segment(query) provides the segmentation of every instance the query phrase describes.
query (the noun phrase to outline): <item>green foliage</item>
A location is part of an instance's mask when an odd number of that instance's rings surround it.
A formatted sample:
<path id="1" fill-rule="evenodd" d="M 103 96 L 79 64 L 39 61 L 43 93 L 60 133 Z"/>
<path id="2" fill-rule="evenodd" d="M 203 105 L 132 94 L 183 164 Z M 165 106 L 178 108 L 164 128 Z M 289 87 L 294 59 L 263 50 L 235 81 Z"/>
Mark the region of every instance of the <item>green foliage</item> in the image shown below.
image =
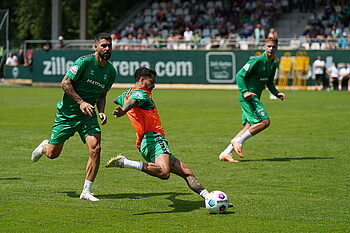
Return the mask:
<path id="1" fill-rule="evenodd" d="M 122 89 L 112 89 L 109 94 L 106 109 L 109 119 L 108 125 L 102 126 L 102 150 L 101 167 L 92 191 L 101 199 L 95 203 L 78 199 L 84 180 L 87 151 L 77 135 L 67 141 L 60 157 L 54 160 L 43 158 L 36 163 L 30 161 L 31 152 L 44 138 L 48 138 L 56 110 L 55 105 L 62 95 L 61 88 L 27 87 L 10 87 L 0 86 L 0 143 L 1 158 L 0 181 L 0 219 L 2 232 L 299 232 L 349 232 L 350 213 L 349 208 L 350 175 L 349 158 L 349 125 L 350 111 L 348 107 L 349 93 L 343 92 L 286 91 L 287 98 L 284 102 L 269 99 L 267 93 L 263 93 L 262 100 L 271 118 L 271 126 L 263 132 L 249 139 L 244 145 L 245 158 L 239 163 L 226 163 L 218 160 L 218 155 L 227 145 L 233 135 L 241 129 L 240 120 L 241 116 L 237 91 L 217 90 L 154 90 L 153 95 L 164 126 L 171 151 L 192 169 L 201 183 L 209 190 L 221 190 L 228 194 L 234 207 L 222 215 L 208 215 L 200 197 L 189 190 L 182 178 L 173 175 L 166 182 L 132 169 L 103 168 L 103 164 L 112 156 L 123 153 L 133 160 L 142 160 L 135 147 L 135 134 L 127 118 L 114 119 L 111 114 L 114 107 L 113 98 L 122 93 Z"/>
<path id="2" fill-rule="evenodd" d="M 51 1 L 43 0 L 27 0 L 25 1 L 16 1 L 17 5 L 14 10 L 14 14 L 16 25 L 17 23 L 17 28 L 13 28 L 17 31 L 15 38 L 19 40 L 34 39 L 50 39 L 51 35 Z"/>
<path id="3" fill-rule="evenodd" d="M 20 41 L 32 39 L 42 40 L 45 39 L 51 39 L 51 1 L 45 0 L 28 0 L 24 1 L 16 0 L 11 1 L 5 0 L 0 2 L 0 9 L 10 9 L 10 37 L 11 41 Z M 111 32 L 120 22 L 127 11 L 140 1 L 138 0 L 93 0 L 88 1 L 88 39 L 93 37 L 96 34 L 102 31 Z M 78 0 L 62 0 L 62 34 L 65 39 L 79 39 L 80 1 Z"/>

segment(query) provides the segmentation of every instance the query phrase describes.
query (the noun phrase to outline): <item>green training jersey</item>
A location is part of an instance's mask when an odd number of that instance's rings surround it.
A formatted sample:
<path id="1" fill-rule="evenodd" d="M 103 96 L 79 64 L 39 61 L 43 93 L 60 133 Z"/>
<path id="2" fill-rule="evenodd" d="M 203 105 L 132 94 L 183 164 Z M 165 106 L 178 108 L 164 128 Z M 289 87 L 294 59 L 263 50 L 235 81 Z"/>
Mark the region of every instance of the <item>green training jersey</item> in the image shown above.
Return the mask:
<path id="1" fill-rule="evenodd" d="M 112 64 L 109 62 L 103 67 L 99 65 L 96 59 L 94 53 L 90 55 L 82 56 L 76 60 L 71 68 L 67 71 L 66 75 L 74 81 L 72 85 L 75 91 L 84 101 L 89 103 L 94 106 L 96 103 L 100 95 L 104 91 L 109 91 L 116 78 L 116 71 Z M 70 111 L 80 110 L 79 105 L 73 100 L 65 93 L 64 93 L 62 101 L 57 104 L 57 108 L 59 109 L 63 108 L 72 110 Z"/>
<path id="2" fill-rule="evenodd" d="M 277 61 L 269 62 L 265 52 L 261 55 L 253 58 L 248 61 L 239 71 L 236 76 L 236 80 L 238 87 L 243 96 L 247 92 L 251 92 L 256 94 L 260 98 L 262 92 L 266 85 L 271 93 L 276 96 L 279 92 L 276 88 L 274 84 L 274 78 L 277 66 Z"/>

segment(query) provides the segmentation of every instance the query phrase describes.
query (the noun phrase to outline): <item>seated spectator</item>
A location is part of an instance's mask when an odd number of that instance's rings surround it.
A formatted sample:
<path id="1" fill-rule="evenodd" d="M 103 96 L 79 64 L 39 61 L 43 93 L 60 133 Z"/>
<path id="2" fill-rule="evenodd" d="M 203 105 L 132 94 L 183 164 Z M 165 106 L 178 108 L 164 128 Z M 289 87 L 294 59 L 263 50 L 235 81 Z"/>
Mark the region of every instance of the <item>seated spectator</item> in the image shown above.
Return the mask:
<path id="1" fill-rule="evenodd" d="M 11 52 L 9 52 L 8 57 L 6 61 L 6 66 L 18 66 L 18 60 L 17 56 L 16 56 Z"/>
<path id="2" fill-rule="evenodd" d="M 347 37 L 347 33 L 345 32 L 344 31 L 342 35 L 338 40 L 338 47 L 341 48 L 348 48 L 349 44 L 348 38 Z"/>
<path id="3" fill-rule="evenodd" d="M 344 64 L 343 68 L 340 69 L 339 74 L 339 79 L 338 77 L 339 83 L 339 90 L 346 90 L 350 91 L 350 82 L 349 84 L 350 76 L 350 68 L 349 68 L 347 63 L 344 63 Z"/>

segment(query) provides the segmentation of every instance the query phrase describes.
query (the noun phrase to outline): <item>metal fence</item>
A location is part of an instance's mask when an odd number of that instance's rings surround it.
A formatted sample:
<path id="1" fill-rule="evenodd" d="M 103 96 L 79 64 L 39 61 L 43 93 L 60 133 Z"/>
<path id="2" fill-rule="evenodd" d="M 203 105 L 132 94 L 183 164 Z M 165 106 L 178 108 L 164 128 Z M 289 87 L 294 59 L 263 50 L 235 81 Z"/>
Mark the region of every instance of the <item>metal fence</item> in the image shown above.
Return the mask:
<path id="1" fill-rule="evenodd" d="M 263 49 L 264 41 L 257 41 L 252 38 L 240 38 L 230 39 L 217 37 L 213 38 L 206 37 L 195 40 L 187 41 L 183 39 L 172 38 L 162 39 L 155 38 L 141 39 L 129 39 L 125 38 L 118 40 L 113 40 L 113 49 L 120 50 L 225 50 L 229 49 L 236 50 L 259 50 Z M 279 50 L 296 50 L 300 49 L 309 50 L 323 50 L 346 49 L 350 49 L 349 44 L 349 38 L 341 38 L 321 39 L 300 37 L 298 38 L 279 38 Z M 24 50 L 32 48 L 39 48 L 44 44 L 49 43 L 51 49 L 70 50 L 92 50 L 94 41 L 92 40 L 66 40 L 62 41 L 58 40 L 26 40 L 24 43 Z"/>

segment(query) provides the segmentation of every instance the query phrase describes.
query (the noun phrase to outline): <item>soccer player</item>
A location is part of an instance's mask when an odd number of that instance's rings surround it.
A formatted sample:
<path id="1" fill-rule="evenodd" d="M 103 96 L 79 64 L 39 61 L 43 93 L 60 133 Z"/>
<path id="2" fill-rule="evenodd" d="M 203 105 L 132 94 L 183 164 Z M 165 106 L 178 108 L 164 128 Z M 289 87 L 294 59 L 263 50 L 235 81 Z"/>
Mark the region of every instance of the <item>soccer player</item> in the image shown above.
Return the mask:
<path id="1" fill-rule="evenodd" d="M 156 73 L 154 70 L 144 67 L 137 69 L 134 74 L 135 82 L 135 86 L 131 88 L 115 99 L 115 103 L 119 105 L 113 113 L 116 118 L 122 117 L 127 114 L 132 125 L 136 131 L 137 137 L 136 145 L 143 157 L 147 162 L 128 160 L 123 154 L 112 158 L 106 163 L 106 167 L 132 168 L 137 169 L 150 175 L 165 180 L 169 179 L 171 172 L 181 177 L 186 181 L 188 186 L 196 193 L 205 198 L 208 192 L 199 182 L 193 173 L 187 165 L 183 163 L 170 152 L 161 123 L 156 106 L 151 97 L 151 92 L 155 86 L 156 78 Z"/>
<path id="2" fill-rule="evenodd" d="M 278 91 L 274 84 L 274 78 L 277 65 L 277 61 L 275 60 L 275 56 L 278 45 L 278 39 L 270 37 L 266 39 L 264 47 L 264 53 L 257 57 L 250 59 L 237 74 L 236 77 L 237 82 L 240 93 L 239 99 L 242 111 L 242 120 L 243 128 L 231 141 L 227 148 L 220 154 L 219 159 L 230 162 L 238 162 L 238 160 L 233 159 L 231 154 L 234 150 L 239 157 L 243 158 L 242 147 L 243 143 L 249 138 L 255 135 L 265 129 L 270 125 L 270 119 L 265 109 L 260 100 L 261 94 L 265 87 L 266 86 L 273 95 L 282 100 L 285 99 L 285 94 Z"/>
<path id="3" fill-rule="evenodd" d="M 90 55 L 79 57 L 67 72 L 62 81 L 61 86 L 64 92 L 63 99 L 57 103 L 58 112 L 53 126 L 50 140 L 45 140 L 33 151 L 31 160 L 36 163 L 44 153 L 50 159 L 56 159 L 60 154 L 63 148 L 64 142 L 78 132 L 83 143 L 86 143 L 90 154 L 86 168 L 86 177 L 83 190 L 79 199 L 94 201 L 99 201 L 90 191 L 98 171 L 100 162 L 101 140 L 101 132 L 97 117 L 95 110 L 95 104 L 99 113 L 98 115 L 101 120 L 101 125 L 107 124 L 107 117 L 103 110 L 105 110 L 106 96 L 116 78 L 116 71 L 112 64 L 108 61 L 110 59 L 112 50 L 112 39 L 110 35 L 106 33 L 100 33 L 95 36 L 94 53 Z"/>

